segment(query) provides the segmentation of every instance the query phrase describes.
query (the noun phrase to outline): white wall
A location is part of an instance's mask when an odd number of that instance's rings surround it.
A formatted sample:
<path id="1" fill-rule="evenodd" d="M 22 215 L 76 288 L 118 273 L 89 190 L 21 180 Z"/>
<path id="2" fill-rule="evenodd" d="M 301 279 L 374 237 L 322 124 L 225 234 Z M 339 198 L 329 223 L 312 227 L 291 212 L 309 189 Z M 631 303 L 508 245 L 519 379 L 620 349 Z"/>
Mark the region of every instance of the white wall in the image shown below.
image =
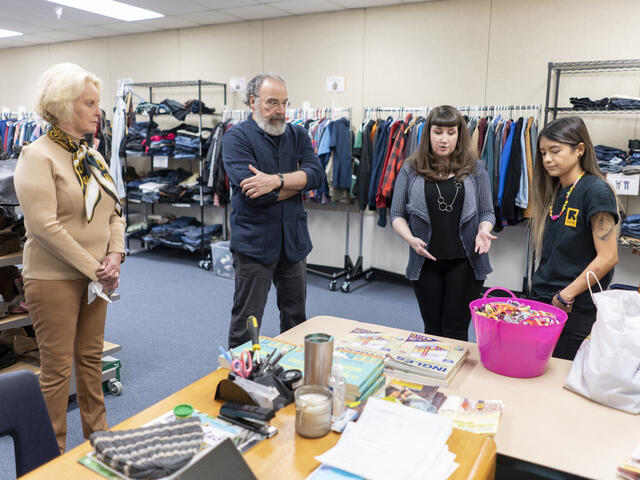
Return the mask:
<path id="1" fill-rule="evenodd" d="M 103 103 L 107 111 L 112 108 L 117 78 L 128 77 L 141 81 L 201 79 L 226 82 L 233 76 L 250 77 L 259 71 L 278 71 L 287 78 L 290 98 L 295 107 L 308 100 L 314 106 L 351 106 L 354 110 L 354 123 L 360 122 L 362 106 L 392 106 L 504 104 L 544 104 L 548 62 L 631 58 L 638 57 L 640 4 L 637 0 L 445 0 L 210 26 L 4 50 L 0 50 L 0 104 L 16 109 L 19 104 L 32 108 L 36 80 L 49 64 L 64 61 L 76 62 L 99 75 L 104 81 Z M 341 267 L 344 254 L 345 215 L 343 205 L 332 208 L 309 207 L 310 228 L 315 247 L 308 262 Z M 492 247 L 491 256 L 494 271 L 486 284 L 521 289 L 525 262 L 525 230 L 519 227 L 508 227 Z M 401 274 L 404 270 L 408 249 L 387 225 L 384 230 L 376 225 L 377 215 L 365 213 L 363 253 L 366 264 Z M 640 73 L 628 74 L 602 74 L 563 78 L 559 95 L 564 105 L 572 95 L 597 98 L 619 92 L 640 96 Z M 594 142 L 626 148 L 627 139 L 640 137 L 637 117 L 622 116 L 586 117 Z M 640 256 L 622 250 L 615 280 L 636 285 L 640 268 Z M 346 76 L 346 92 L 339 95 L 324 92 L 324 78 L 330 75 Z M 350 217 L 350 252 L 353 258 L 358 254 L 359 214 L 354 210 Z M 629 211 L 640 212 L 640 199 L 622 199 Z M 221 105 L 220 93 L 205 92 L 205 103 Z M 228 106 L 241 109 L 240 95 L 229 94 Z M 211 221 L 219 220 L 221 211 L 211 210 L 208 214 Z M 158 92 L 153 100 L 160 100 L 176 92 Z"/>

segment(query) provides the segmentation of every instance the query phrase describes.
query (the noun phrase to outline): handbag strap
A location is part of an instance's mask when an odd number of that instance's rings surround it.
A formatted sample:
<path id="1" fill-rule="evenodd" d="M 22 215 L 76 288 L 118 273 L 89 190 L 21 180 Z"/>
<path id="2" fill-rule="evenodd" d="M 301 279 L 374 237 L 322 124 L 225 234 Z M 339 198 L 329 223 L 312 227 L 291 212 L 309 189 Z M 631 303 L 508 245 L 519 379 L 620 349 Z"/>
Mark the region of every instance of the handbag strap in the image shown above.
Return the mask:
<path id="1" fill-rule="evenodd" d="M 589 276 L 591 273 L 595 279 L 600 289 L 600 292 L 604 291 L 601 284 L 600 284 L 599 280 L 596 275 L 593 271 L 589 270 L 588 272 L 587 270 L 586 276 L 587 284 L 593 301 L 593 293 L 591 284 L 589 280 Z"/>

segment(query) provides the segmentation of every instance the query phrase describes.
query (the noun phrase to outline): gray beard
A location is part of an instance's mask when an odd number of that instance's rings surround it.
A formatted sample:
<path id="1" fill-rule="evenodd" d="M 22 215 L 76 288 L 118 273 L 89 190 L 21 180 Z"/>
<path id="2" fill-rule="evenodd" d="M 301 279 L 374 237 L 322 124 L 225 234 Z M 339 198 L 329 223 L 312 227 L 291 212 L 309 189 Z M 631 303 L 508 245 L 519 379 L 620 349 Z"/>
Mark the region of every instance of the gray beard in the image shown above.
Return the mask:
<path id="1" fill-rule="evenodd" d="M 253 118 L 256 122 L 260 128 L 268 134 L 274 136 L 278 136 L 283 135 L 286 129 L 286 122 L 282 121 L 271 122 L 267 120 L 265 120 L 258 108 L 257 108 L 253 113 Z"/>

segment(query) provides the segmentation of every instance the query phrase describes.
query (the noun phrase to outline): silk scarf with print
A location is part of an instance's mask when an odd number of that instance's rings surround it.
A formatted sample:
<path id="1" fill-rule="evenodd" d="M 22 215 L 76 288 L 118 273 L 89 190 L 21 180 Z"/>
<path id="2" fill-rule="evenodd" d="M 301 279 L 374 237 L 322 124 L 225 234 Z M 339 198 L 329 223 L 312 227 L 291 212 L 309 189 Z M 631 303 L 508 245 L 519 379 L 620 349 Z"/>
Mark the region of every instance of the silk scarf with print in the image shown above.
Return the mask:
<path id="1" fill-rule="evenodd" d="M 72 138 L 58 127 L 54 126 L 47 134 L 53 141 L 72 154 L 73 167 L 78 181 L 82 189 L 84 199 L 87 221 L 91 222 L 96 208 L 102 197 L 100 186 L 104 189 L 105 192 L 115 200 L 115 210 L 118 215 L 122 217 L 122 209 L 114 181 L 110 175 L 107 166 L 98 157 L 93 155 L 85 139 L 81 139 L 77 145 Z"/>

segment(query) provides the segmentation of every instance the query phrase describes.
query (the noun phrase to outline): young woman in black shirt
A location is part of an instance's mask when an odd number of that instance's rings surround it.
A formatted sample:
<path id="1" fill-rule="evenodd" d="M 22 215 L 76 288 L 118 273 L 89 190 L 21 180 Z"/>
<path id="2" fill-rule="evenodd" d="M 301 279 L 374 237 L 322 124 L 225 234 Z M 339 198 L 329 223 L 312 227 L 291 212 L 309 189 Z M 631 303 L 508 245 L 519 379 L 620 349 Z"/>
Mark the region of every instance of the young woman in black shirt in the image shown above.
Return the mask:
<path id="1" fill-rule="evenodd" d="M 593 271 L 605 289 L 609 285 L 617 259 L 617 229 L 618 215 L 616 195 L 599 169 L 594 149 L 587 129 L 582 119 L 575 117 L 556 119 L 547 125 L 539 134 L 532 190 L 533 213 L 532 222 L 532 233 L 535 252 L 540 261 L 532 279 L 531 298 L 549 303 L 569 313 L 568 318 L 553 355 L 557 357 L 572 360 L 585 337 L 589 334 L 596 317 L 596 310 L 589 293 L 586 272 Z M 596 283 L 592 276 L 590 283 Z"/>

